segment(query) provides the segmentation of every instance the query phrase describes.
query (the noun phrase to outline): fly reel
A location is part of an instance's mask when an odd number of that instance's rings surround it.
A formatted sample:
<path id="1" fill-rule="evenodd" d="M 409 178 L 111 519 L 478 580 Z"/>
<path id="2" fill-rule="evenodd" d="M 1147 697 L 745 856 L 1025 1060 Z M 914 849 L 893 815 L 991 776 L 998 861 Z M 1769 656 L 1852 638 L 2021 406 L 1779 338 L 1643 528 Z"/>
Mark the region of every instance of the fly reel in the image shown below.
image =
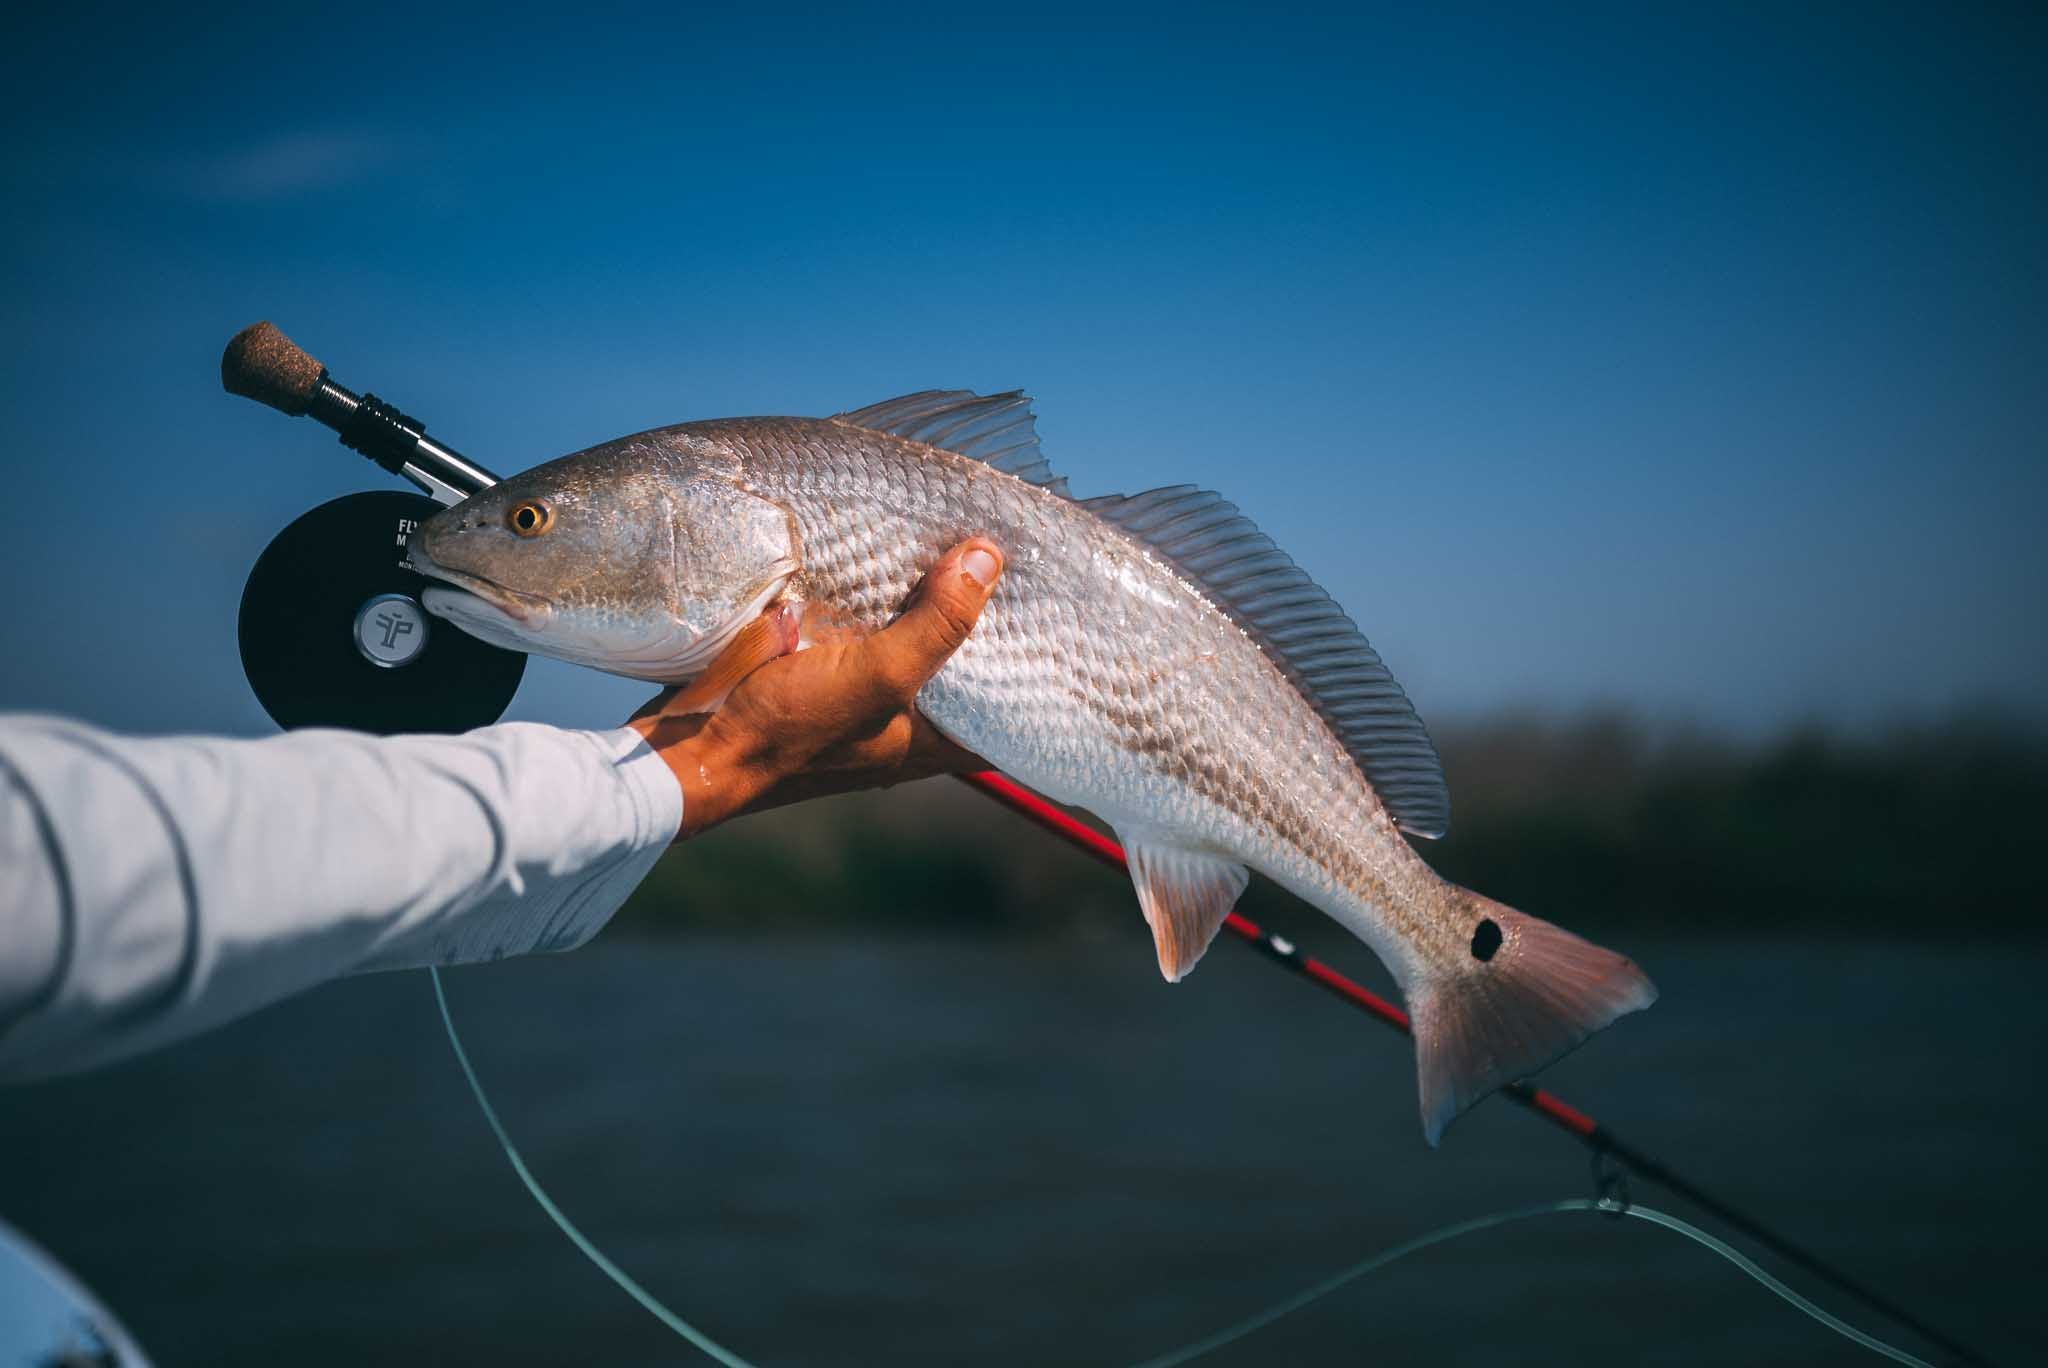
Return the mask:
<path id="1" fill-rule="evenodd" d="M 429 616 L 420 598 L 429 581 L 404 565 L 409 533 L 442 506 L 427 496 L 400 491 L 369 491 L 342 496 L 305 513 L 277 535 L 256 561 L 242 594 L 238 622 L 240 655 L 247 680 L 266 711 L 282 728 L 337 727 L 380 734 L 464 731 L 495 722 L 509 706 L 524 673 L 526 655 L 485 643 Z"/>
<path id="2" fill-rule="evenodd" d="M 428 580 L 405 565 L 408 537 L 431 514 L 497 482 L 496 476 L 426 435 L 424 425 L 371 394 L 357 394 L 334 381 L 325 368 L 266 321 L 245 329 L 230 341 L 222 357 L 223 387 L 292 416 L 308 416 L 338 432 L 341 442 L 423 492 L 376 491 L 345 495 L 313 509 L 286 527 L 260 555 L 245 586 L 237 624 L 244 673 L 262 706 L 282 728 L 328 726 L 376 733 L 465 731 L 497 721 L 511 701 L 525 669 L 525 655 L 483 642 L 429 616 L 421 601 Z"/>

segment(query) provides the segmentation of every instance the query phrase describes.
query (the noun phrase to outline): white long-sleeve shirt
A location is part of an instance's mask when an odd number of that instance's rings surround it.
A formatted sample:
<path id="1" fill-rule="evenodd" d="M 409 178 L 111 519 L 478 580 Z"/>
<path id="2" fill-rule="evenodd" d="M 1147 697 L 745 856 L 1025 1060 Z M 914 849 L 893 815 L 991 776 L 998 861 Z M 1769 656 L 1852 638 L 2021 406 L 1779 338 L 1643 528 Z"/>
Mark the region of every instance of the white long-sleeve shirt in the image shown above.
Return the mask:
<path id="1" fill-rule="evenodd" d="M 128 738 L 48 716 L 0 716 L 0 1079 L 21 1079 L 85 1068 L 185 1037 L 339 975 L 371 970 L 466 963 L 580 946 L 602 927 L 676 835 L 682 814 L 680 785 L 633 731 L 579 731 L 509 723 L 458 736 L 379 737 L 313 730 L 266 739 Z"/>

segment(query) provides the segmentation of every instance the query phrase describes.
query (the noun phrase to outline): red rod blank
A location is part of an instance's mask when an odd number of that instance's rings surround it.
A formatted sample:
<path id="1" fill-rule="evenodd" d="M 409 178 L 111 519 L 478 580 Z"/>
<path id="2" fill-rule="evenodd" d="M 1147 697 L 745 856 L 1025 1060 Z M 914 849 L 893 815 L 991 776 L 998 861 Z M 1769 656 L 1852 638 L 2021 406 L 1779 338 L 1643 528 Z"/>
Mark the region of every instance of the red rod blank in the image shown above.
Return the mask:
<path id="1" fill-rule="evenodd" d="M 1119 871 L 1129 866 L 1121 845 L 997 771 L 983 771 L 956 776 L 966 783 Z M 1412 1034 L 1409 1017 L 1401 1008 L 1320 961 L 1301 954 L 1283 939 L 1266 934 L 1257 924 L 1232 911 L 1223 926 L 1246 943 L 1298 969 L 1304 975 L 1386 1025 L 1405 1034 Z M 1504 1090 L 1507 1095 L 1581 1140 L 1591 1140 L 1599 1127 L 1594 1118 L 1547 1092 L 1519 1082 Z"/>

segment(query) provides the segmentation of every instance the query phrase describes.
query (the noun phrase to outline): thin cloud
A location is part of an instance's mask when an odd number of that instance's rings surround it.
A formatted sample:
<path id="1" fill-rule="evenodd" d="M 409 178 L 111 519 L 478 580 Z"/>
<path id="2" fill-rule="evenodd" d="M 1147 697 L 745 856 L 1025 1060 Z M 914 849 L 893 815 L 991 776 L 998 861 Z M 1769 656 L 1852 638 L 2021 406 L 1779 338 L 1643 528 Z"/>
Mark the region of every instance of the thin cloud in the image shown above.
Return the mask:
<path id="1" fill-rule="evenodd" d="M 348 188 L 390 166 L 397 158 L 396 144 L 384 136 L 355 132 L 304 132 L 288 133 L 219 154 L 181 160 L 168 168 L 171 185 L 196 198 L 244 204 L 274 203 Z"/>

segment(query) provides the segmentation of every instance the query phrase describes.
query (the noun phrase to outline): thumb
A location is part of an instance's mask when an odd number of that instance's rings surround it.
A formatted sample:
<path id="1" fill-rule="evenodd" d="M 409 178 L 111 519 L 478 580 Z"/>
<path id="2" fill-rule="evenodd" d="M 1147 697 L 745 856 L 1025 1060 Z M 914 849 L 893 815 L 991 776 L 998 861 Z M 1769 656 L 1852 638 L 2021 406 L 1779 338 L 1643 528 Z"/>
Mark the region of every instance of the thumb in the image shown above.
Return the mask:
<path id="1" fill-rule="evenodd" d="M 897 621 L 867 641 L 871 662 L 879 681 L 896 696 L 906 699 L 918 690 L 966 639 L 991 595 L 1004 567 L 1001 550 L 985 538 L 974 538 L 948 551 L 927 573 L 921 594 Z"/>

